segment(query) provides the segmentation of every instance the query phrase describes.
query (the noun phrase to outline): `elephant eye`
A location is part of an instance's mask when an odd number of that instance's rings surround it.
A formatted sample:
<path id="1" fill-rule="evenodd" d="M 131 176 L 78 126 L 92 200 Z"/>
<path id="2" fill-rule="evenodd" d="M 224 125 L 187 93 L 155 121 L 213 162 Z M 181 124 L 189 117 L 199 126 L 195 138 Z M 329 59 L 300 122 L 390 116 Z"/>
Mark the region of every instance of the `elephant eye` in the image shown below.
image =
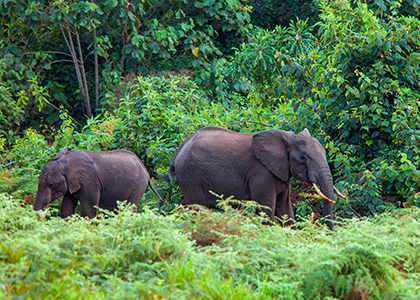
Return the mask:
<path id="1" fill-rule="evenodd" d="M 55 184 L 51 183 L 47 186 L 50 188 L 52 188 L 54 185 Z"/>
<path id="2" fill-rule="evenodd" d="M 299 156 L 299 161 L 303 161 L 301 162 L 306 161 L 307 158 L 306 155 L 302 154 Z"/>

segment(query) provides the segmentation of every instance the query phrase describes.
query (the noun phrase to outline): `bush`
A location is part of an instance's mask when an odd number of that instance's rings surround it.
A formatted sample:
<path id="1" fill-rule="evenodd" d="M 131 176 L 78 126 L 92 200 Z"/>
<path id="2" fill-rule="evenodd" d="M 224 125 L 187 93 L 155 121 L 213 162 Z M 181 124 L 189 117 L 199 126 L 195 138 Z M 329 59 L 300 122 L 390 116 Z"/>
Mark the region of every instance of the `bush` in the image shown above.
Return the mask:
<path id="1" fill-rule="evenodd" d="M 226 63 L 219 63 L 220 73 L 219 78 L 224 79 L 231 82 L 231 89 L 248 95 L 248 97 L 255 97 L 254 102 L 255 105 L 275 106 L 279 104 L 280 97 L 281 93 L 286 85 L 281 73 L 287 71 L 289 76 L 295 72 L 299 74 L 301 68 L 298 63 L 302 62 L 310 50 L 314 49 L 316 42 L 316 37 L 312 34 L 314 26 L 308 26 L 308 20 L 300 20 L 298 17 L 296 21 L 292 21 L 288 27 L 276 26 L 274 30 L 266 30 L 257 28 L 248 35 L 248 39 L 246 43 L 242 43 L 239 48 L 235 48 L 235 55 Z M 285 56 L 289 61 L 290 67 L 284 64 Z M 283 96 L 280 103 L 287 103 L 287 98 Z M 287 94 L 290 99 L 291 90 L 288 86 Z"/>
<path id="2" fill-rule="evenodd" d="M 195 83 L 186 77 L 172 76 L 157 76 L 153 77 L 138 77 L 129 82 L 126 90 L 121 92 L 122 98 L 115 101 L 115 110 L 88 120 L 86 125 L 78 130 L 74 120 L 63 110 L 60 116 L 62 122 L 61 129 L 53 131 L 49 146 L 48 138 L 31 129 L 27 130 L 25 136 L 17 140 L 12 149 L 4 149 L 2 157 L 5 165 L 12 160 L 14 164 L 7 167 L 7 178 L 0 179 L 0 191 L 5 191 L 22 196 L 36 192 L 37 178 L 40 168 L 54 157 L 63 146 L 75 147 L 84 150 L 105 150 L 124 149 L 131 150 L 141 158 L 153 179 L 153 183 L 163 198 L 168 200 L 171 205 L 181 202 L 181 195 L 178 189 L 170 184 L 167 172 L 170 162 L 179 144 L 190 134 L 201 127 L 214 125 L 245 132 L 264 130 L 281 126 L 284 130 L 283 122 L 290 113 L 285 106 L 271 109 L 250 105 L 245 97 L 233 94 L 230 104 L 211 101 L 211 97 Z M 157 205 L 157 197 L 148 189 L 146 201 L 141 204 Z M 22 183 L 28 183 L 29 187 L 24 187 Z"/>
<path id="3" fill-rule="evenodd" d="M 64 110 L 60 115 L 62 122 L 61 128 L 56 132 L 52 132 L 53 136 L 44 136 L 32 128 L 28 128 L 20 138 L 17 138 L 13 144 L 0 150 L 0 192 L 7 192 L 13 195 L 32 198 L 36 194 L 39 172 L 43 165 L 54 158 L 57 153 L 65 146 L 74 147 L 78 138 L 78 134 L 75 130 L 75 126 L 72 120 Z M 54 142 L 49 146 L 49 138 L 53 138 Z"/>
<path id="4" fill-rule="evenodd" d="M 233 95 L 229 105 L 211 101 L 212 96 L 201 89 L 192 81 L 184 77 L 169 76 L 167 77 L 137 77 L 129 86 L 129 90 L 119 102 L 118 107 L 104 122 L 115 120 L 113 135 L 112 147 L 129 149 L 142 158 L 152 176 L 157 179 L 160 192 L 173 203 L 179 203 L 180 197 L 179 193 L 173 193 L 167 174 L 169 164 L 177 148 L 186 137 L 198 129 L 207 126 L 220 126 L 237 131 L 247 132 L 252 131 L 264 130 L 281 126 L 286 115 L 287 111 L 283 106 L 272 110 L 247 104 L 247 99 L 238 95 Z"/>
<path id="5" fill-rule="evenodd" d="M 349 220 L 336 227 L 335 233 L 309 222 L 299 223 L 300 231 L 276 226 L 261 226 L 263 219 L 248 212 L 229 208 L 225 211 L 217 212 L 203 209 L 195 212 L 179 207 L 172 214 L 165 216 L 146 208 L 140 214 L 132 212 L 134 207 L 121 203 L 117 212 L 104 211 L 92 221 L 75 216 L 66 220 L 52 216 L 50 210 L 41 213 L 39 221 L 36 213 L 30 208 L 21 205 L 22 201 L 0 193 L 0 297 L 6 299 L 19 298 L 44 299 L 205 299 L 281 299 L 285 300 L 314 299 L 414 299 L 420 296 L 420 262 L 418 237 L 420 233 L 420 209 L 403 209 L 394 214 L 384 214 L 375 219 Z M 211 235 L 218 240 L 214 243 L 206 243 L 196 246 Z"/>
<path id="6" fill-rule="evenodd" d="M 387 210 L 391 206 L 410 205 L 419 205 L 420 173 L 418 166 L 420 162 L 419 147 L 420 136 L 418 107 L 420 84 L 420 49 L 419 45 L 420 21 L 413 17 L 398 16 L 398 11 L 393 10 L 387 15 L 375 14 L 364 3 L 352 8 L 349 1 L 331 2 L 322 2 L 319 26 L 319 44 L 299 65 L 300 72 L 291 72 L 290 60 L 285 56 L 280 56 L 283 66 L 283 81 L 288 83 L 289 97 L 293 97 L 294 107 L 297 117 L 296 128 L 306 127 L 325 141 L 335 177 L 339 177 L 344 181 L 342 186 L 350 196 L 349 202 L 359 214 L 369 215 Z M 338 215 L 355 214 L 342 199 L 338 206 Z M 289 91 L 293 87 L 294 94 Z"/>
<path id="7" fill-rule="evenodd" d="M 418 103 L 420 98 L 420 50 L 419 45 L 420 21 L 412 16 L 406 16 L 406 8 L 412 4 L 415 13 L 417 4 L 405 2 L 402 7 L 395 1 L 391 1 L 385 6 L 383 1 L 370 1 L 369 5 L 348 1 L 320 1 L 320 20 L 315 27 L 308 27 L 298 20 L 288 28 L 277 27 L 274 31 L 258 30 L 248 36 L 249 42 L 242 45 L 230 62 L 220 64 L 227 70 L 224 87 L 229 87 L 229 79 L 232 86 L 252 99 L 257 95 L 255 104 L 271 106 L 290 101 L 296 115 L 288 121 L 293 131 L 299 131 L 306 127 L 315 136 L 326 145 L 334 178 L 342 180 L 338 185 L 350 195 L 349 201 L 339 200 L 336 213 L 341 216 L 372 215 L 401 206 L 420 206 L 419 127 Z M 297 40 L 301 41 L 298 46 L 292 42 Z M 317 33 L 310 33 L 316 27 Z M 375 11 L 368 9 L 375 6 Z"/>

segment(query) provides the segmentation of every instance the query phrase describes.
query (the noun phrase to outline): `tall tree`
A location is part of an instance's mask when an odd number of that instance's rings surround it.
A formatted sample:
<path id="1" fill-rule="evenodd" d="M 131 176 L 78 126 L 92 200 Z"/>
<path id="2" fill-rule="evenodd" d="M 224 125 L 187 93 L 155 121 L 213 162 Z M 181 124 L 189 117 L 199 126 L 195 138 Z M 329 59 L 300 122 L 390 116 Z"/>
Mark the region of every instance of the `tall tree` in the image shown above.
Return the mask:
<path id="1" fill-rule="evenodd" d="M 59 63 L 73 63 L 78 93 L 85 113 L 89 118 L 93 113 L 92 105 L 96 108 L 101 105 L 99 95 L 104 92 L 104 87 L 109 87 L 122 76 L 131 73 L 146 73 L 167 69 L 176 70 L 182 68 L 194 70 L 198 80 L 207 80 L 212 59 L 221 53 L 213 42 L 219 32 L 244 29 L 249 21 L 248 13 L 239 0 L 225 0 L 221 1 L 207 0 L 201 1 L 173 0 L 123 0 L 87 1 L 83 0 L 27 1 L 9 1 L 1 8 L 4 42 L 0 47 L 0 54 L 7 55 L 13 60 L 8 66 L 12 71 L 18 62 L 23 71 L 18 78 L 11 78 L 19 83 L 36 75 L 53 85 L 62 91 L 69 82 L 69 73 L 51 70 L 52 66 L 59 69 L 68 70 Z M 74 101 L 69 94 L 68 99 L 70 108 Z M 6 72 L 4 76 L 7 81 L 10 74 Z M 96 91 L 94 97 L 90 90 Z M 95 101 L 91 101 L 92 95 Z"/>

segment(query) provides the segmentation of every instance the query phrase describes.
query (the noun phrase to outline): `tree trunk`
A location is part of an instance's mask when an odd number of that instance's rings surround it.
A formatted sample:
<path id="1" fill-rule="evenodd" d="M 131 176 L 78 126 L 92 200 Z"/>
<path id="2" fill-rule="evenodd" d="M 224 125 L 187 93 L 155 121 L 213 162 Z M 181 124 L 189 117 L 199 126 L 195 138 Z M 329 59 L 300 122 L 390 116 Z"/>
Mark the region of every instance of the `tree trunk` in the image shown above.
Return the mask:
<path id="1" fill-rule="evenodd" d="M 71 29 L 70 29 L 68 21 L 66 19 L 66 27 L 61 26 L 62 33 L 70 52 L 75 68 L 76 74 L 81 92 L 82 98 L 86 106 L 86 113 L 89 118 L 92 116 L 87 83 L 86 78 L 84 71 L 84 63 L 81 49 L 80 40 L 78 37 L 77 27 L 75 26 L 79 51 L 79 59 L 77 56 L 76 51 L 73 40 L 72 33 Z"/>
<path id="2" fill-rule="evenodd" d="M 99 106 L 99 79 L 98 60 L 98 56 L 96 52 L 97 46 L 96 42 L 95 41 L 94 50 L 94 60 L 95 78 L 95 108 L 98 108 Z M 94 28 L 94 42 L 96 39 L 96 28 Z"/>

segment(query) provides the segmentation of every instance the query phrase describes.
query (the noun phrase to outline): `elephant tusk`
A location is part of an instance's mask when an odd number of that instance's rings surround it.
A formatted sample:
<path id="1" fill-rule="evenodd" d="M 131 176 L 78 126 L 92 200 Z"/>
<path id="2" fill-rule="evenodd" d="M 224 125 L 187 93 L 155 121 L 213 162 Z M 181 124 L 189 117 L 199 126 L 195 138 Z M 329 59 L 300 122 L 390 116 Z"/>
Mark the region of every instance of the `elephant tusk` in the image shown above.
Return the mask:
<path id="1" fill-rule="evenodd" d="M 344 199 L 348 198 L 343 194 L 334 186 L 334 190 L 336 194 L 340 197 Z"/>
<path id="2" fill-rule="evenodd" d="M 335 201 L 330 199 L 324 195 L 315 183 L 312 183 L 315 190 L 318 194 L 319 195 L 325 200 L 326 200 L 332 203 L 335 203 Z"/>

